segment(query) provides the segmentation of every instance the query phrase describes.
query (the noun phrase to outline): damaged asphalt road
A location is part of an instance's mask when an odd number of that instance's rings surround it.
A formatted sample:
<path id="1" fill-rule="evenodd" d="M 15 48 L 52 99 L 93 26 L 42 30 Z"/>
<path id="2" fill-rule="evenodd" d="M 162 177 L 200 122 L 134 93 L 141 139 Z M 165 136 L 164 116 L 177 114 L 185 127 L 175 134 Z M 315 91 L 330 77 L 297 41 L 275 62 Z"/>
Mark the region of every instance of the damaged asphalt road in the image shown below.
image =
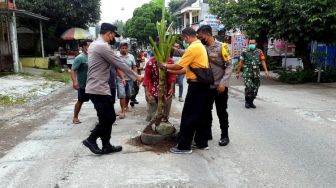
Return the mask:
<path id="1" fill-rule="evenodd" d="M 143 147 L 129 144 L 129 140 L 137 136 L 145 126 L 145 103 L 143 93 L 138 98 L 140 104 L 135 107 L 133 112 L 127 114 L 126 119 L 118 119 L 112 131 L 112 144 L 120 144 L 124 147 L 122 152 L 109 155 L 97 156 L 92 154 L 86 147 L 82 146 L 81 141 L 86 138 L 97 120 L 96 113 L 91 103 L 85 103 L 80 114 L 82 123 L 74 126 L 71 121 L 73 113 L 73 106 L 76 100 L 76 92 L 69 87 L 64 88 L 63 92 L 51 97 L 52 101 L 40 103 L 40 108 L 36 109 L 37 118 L 33 118 L 36 123 L 21 124 L 19 121 L 16 127 L 24 127 L 32 125 L 25 137 L 8 148 L 0 160 L 0 187 L 169 187 L 240 187 L 336 187 L 336 130 L 333 118 L 335 114 L 332 107 L 336 104 L 336 100 L 333 93 L 334 88 L 311 85 L 289 86 L 281 84 L 276 85 L 264 83 L 261 88 L 259 97 L 256 101 L 257 109 L 245 110 L 241 83 L 233 80 L 229 98 L 230 144 L 224 148 L 217 145 L 220 134 L 218 120 L 214 111 L 213 133 L 214 139 L 209 142 L 210 150 L 193 150 L 192 155 L 175 155 L 168 152 L 159 153 L 147 150 Z M 183 105 L 174 98 L 172 117 L 170 121 L 177 126 Z M 309 112 L 316 112 L 312 117 Z M 15 137 L 14 133 L 7 140 Z M 8 128 L 11 120 L 7 120 Z M 9 133 L 0 134 L 1 137 Z M 321 117 L 318 122 L 316 117 Z"/>

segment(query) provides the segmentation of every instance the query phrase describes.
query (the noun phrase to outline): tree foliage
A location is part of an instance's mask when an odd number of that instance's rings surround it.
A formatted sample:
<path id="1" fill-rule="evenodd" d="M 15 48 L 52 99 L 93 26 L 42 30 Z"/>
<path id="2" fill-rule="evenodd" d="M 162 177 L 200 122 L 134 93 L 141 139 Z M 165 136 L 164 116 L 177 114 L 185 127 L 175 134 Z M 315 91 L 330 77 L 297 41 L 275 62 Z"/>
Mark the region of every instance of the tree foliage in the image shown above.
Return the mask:
<path id="1" fill-rule="evenodd" d="M 45 36 L 50 39 L 57 41 L 62 33 L 67 29 L 72 27 L 76 27 L 87 28 L 88 25 L 93 25 L 100 20 L 100 0 L 36 0 L 16 0 L 16 4 L 17 8 L 33 12 L 44 16 L 51 19 L 45 23 L 47 29 L 47 33 L 45 33 Z M 30 20 L 22 19 L 20 21 L 27 25 L 32 25 L 32 22 Z M 30 27 L 34 30 L 38 29 L 38 27 Z"/>
<path id="2" fill-rule="evenodd" d="M 308 45 L 310 41 L 329 42 L 335 42 L 336 38 L 336 1 L 332 0 L 309 0 L 311 1 L 302 0 L 230 0 L 229 3 L 222 3 L 222 0 L 209 0 L 211 12 L 221 16 L 223 20 L 222 21 L 228 29 L 233 28 L 239 28 L 248 34 L 256 37 L 271 36 L 294 42 L 297 47 L 296 53 L 298 57 L 301 57 L 304 62 L 306 68 L 311 68 Z"/>
<path id="3" fill-rule="evenodd" d="M 124 22 L 121 20 L 117 20 L 112 23 L 116 26 L 117 26 L 118 30 L 118 34 L 122 35 L 123 37 L 124 33 L 123 29 L 124 25 Z"/>
<path id="4" fill-rule="evenodd" d="M 180 6 L 184 3 L 184 0 L 172 0 L 168 3 L 169 11 L 169 12 L 174 13 L 175 13 Z"/>
<path id="5" fill-rule="evenodd" d="M 174 23 L 173 27 L 176 27 L 180 25 L 181 24 L 179 19 L 175 16 L 174 15 L 174 14 L 178 9 L 185 1 L 186 0 L 171 0 L 168 4 L 169 12 L 173 15 L 172 18 L 172 19 Z"/>
<path id="6" fill-rule="evenodd" d="M 162 9 L 161 0 L 153 0 L 149 3 L 145 4 L 138 8 L 134 10 L 133 15 L 133 17 L 126 22 L 124 28 L 124 32 L 125 36 L 130 37 L 137 38 L 139 41 L 144 42 L 148 42 L 149 38 L 149 36 L 156 37 L 158 36 L 156 28 L 156 24 L 161 18 Z M 169 24 L 172 20 L 171 14 L 169 12 L 165 11 L 166 20 L 167 20 Z"/>

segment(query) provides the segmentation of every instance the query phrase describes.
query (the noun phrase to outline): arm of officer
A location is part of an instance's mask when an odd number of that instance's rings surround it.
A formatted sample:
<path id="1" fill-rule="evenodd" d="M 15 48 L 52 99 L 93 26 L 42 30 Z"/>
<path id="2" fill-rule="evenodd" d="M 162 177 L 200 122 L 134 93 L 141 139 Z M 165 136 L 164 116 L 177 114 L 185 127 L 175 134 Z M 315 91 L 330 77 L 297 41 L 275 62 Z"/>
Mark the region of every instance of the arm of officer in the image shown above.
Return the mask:
<path id="1" fill-rule="evenodd" d="M 241 59 L 238 65 L 237 64 L 236 76 L 238 80 L 240 76 L 240 74 L 241 69 L 244 65 L 244 58 L 243 60 L 241 56 Z"/>
<path id="2" fill-rule="evenodd" d="M 266 63 L 264 54 L 260 49 L 260 58 L 263 68 L 265 72 L 266 78 L 269 79 L 270 78 L 269 75 Z"/>
<path id="3" fill-rule="evenodd" d="M 224 42 L 224 45 L 222 47 L 222 57 L 225 62 L 226 59 L 225 66 L 226 68 L 223 77 L 220 82 L 220 86 L 221 86 L 220 90 L 223 91 L 223 87 L 222 89 L 223 85 L 224 87 L 228 87 L 229 85 L 230 78 L 232 73 L 232 64 L 230 54 L 229 56 L 227 45 L 226 46 Z"/>
<path id="4" fill-rule="evenodd" d="M 186 74 L 186 70 L 184 67 L 183 69 L 177 70 L 175 70 L 167 69 L 167 72 L 173 74 L 177 75 Z"/>
<path id="5" fill-rule="evenodd" d="M 189 47 L 185 52 L 182 57 L 178 63 L 179 64 L 171 64 L 163 63 L 159 66 L 163 66 L 165 69 L 170 70 L 180 70 L 184 68 L 184 67 L 188 67 L 191 63 L 194 58 L 194 53 L 193 55 L 192 49 L 191 51 Z"/>
<path id="6" fill-rule="evenodd" d="M 223 76 L 223 77 L 220 82 L 220 85 L 225 85 L 223 86 L 228 87 L 229 85 L 230 78 L 232 73 L 232 64 L 231 60 L 230 60 L 226 62 L 226 66 L 225 73 Z"/>
<path id="7" fill-rule="evenodd" d="M 132 79 L 133 81 L 137 81 L 135 80 L 142 82 L 143 78 L 126 65 L 125 61 L 115 54 L 111 48 L 110 48 L 107 43 L 106 45 L 101 45 L 97 51 L 99 51 L 101 56 L 108 62 L 112 63 L 118 68 L 126 75 Z"/>

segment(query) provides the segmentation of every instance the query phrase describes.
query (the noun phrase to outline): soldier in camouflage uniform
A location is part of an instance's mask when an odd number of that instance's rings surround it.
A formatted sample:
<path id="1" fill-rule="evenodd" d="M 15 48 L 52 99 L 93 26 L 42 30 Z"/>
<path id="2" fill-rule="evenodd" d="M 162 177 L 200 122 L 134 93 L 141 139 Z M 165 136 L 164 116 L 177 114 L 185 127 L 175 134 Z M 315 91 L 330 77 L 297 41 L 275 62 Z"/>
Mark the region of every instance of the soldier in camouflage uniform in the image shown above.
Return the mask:
<path id="1" fill-rule="evenodd" d="M 249 43 L 249 48 L 241 54 L 240 61 L 237 68 L 237 79 L 239 79 L 240 75 L 240 71 L 242 67 L 243 69 L 243 73 L 245 88 L 245 107 L 248 108 L 256 108 L 256 107 L 253 102 L 257 95 L 259 87 L 260 87 L 260 65 L 262 65 L 265 72 L 266 78 L 269 79 L 269 75 L 266 64 L 265 60 L 265 56 L 261 50 L 256 48 L 256 45 L 255 40 L 250 40 Z"/>

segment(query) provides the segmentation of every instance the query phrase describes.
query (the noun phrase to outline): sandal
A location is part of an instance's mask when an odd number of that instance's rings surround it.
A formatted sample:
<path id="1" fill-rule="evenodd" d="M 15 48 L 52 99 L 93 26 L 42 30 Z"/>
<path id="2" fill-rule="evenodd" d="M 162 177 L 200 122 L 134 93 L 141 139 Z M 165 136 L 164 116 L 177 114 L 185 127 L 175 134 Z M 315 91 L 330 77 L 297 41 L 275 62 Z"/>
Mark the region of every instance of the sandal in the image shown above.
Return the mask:
<path id="1" fill-rule="evenodd" d="M 73 120 L 73 124 L 78 124 L 83 123 L 79 120 Z"/>
<path id="2" fill-rule="evenodd" d="M 128 112 L 132 112 L 134 111 L 128 108 L 126 108 L 125 111 Z"/>
<path id="3" fill-rule="evenodd" d="M 124 119 L 125 118 L 125 114 L 120 114 L 119 117 L 120 119 Z"/>

